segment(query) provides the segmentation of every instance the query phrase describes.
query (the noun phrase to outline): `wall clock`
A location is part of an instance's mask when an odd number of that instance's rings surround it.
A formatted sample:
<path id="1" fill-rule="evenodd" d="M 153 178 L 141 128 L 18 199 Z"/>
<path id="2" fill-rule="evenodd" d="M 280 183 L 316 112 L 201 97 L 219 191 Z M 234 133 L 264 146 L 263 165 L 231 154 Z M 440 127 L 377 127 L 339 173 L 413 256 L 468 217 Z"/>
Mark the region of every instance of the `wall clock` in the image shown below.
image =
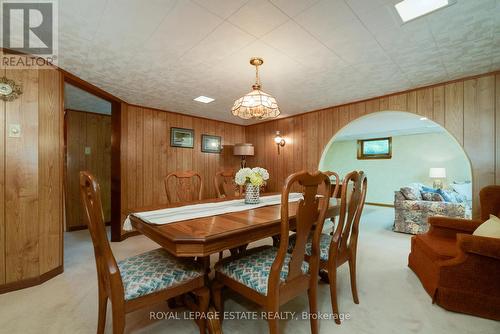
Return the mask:
<path id="1" fill-rule="evenodd" d="M 1 77 L 0 80 L 0 99 L 4 101 L 12 101 L 17 98 L 22 94 L 22 86 L 17 84 L 12 80 L 9 79 L 5 77 Z"/>

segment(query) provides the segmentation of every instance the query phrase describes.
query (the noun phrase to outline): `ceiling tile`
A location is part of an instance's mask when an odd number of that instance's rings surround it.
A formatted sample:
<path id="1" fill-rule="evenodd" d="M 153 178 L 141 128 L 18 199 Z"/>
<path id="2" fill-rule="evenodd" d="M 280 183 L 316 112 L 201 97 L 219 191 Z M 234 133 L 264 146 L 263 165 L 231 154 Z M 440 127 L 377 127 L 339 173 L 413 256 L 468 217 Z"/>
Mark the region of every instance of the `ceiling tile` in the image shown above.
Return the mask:
<path id="1" fill-rule="evenodd" d="M 148 6 L 144 6 L 142 2 L 135 0 L 108 0 L 107 6 L 101 16 L 97 32 L 94 38 L 96 44 L 102 43 L 111 47 L 130 48 L 134 48 L 138 47 L 144 43 L 156 29 L 163 19 L 172 8 L 175 0 L 156 0 L 148 1 Z M 136 14 L 141 12 L 141 16 Z"/>
<path id="2" fill-rule="evenodd" d="M 313 37 L 296 23 L 291 20 L 276 29 L 262 38 L 263 41 L 287 55 L 303 65 L 307 69 L 327 71 L 335 67 L 340 67 L 348 65 L 340 59 L 337 55 Z"/>
<path id="3" fill-rule="evenodd" d="M 293 17 L 318 2 L 320 0 L 302 0 L 298 1 L 282 0 L 271 0 L 272 3 L 278 7 L 289 16 Z"/>
<path id="4" fill-rule="evenodd" d="M 271 31 L 288 20 L 288 17 L 267 0 L 250 0 L 234 14 L 230 16 L 229 21 L 249 33 L 257 37 L 260 37 Z"/>
<path id="5" fill-rule="evenodd" d="M 199 63 L 208 64 L 217 64 L 225 57 L 243 48 L 256 39 L 256 38 L 247 33 L 230 23 L 224 22 L 219 26 L 207 37 L 196 46 L 189 51 L 181 58 L 180 62 L 188 62 L 191 64 Z"/>
<path id="6" fill-rule="evenodd" d="M 331 33 L 332 31 L 358 20 L 352 11 L 343 0 L 322 0 L 298 15 L 293 19 L 297 22 L 304 28 L 316 36 L 322 41 L 326 41 L 331 39 Z"/>
<path id="7" fill-rule="evenodd" d="M 199 43 L 211 33 L 216 27 L 222 23 L 222 19 L 209 12 L 195 3 L 186 1 L 179 1 L 164 19 L 143 47 L 145 53 L 151 53 L 154 59 L 170 57 L 171 58 L 178 58 Z"/>
<path id="8" fill-rule="evenodd" d="M 231 1 L 223 0 L 194 0 L 194 2 L 210 11 L 212 13 L 224 19 L 225 19 L 232 15 L 249 0 L 229 0 Z"/>

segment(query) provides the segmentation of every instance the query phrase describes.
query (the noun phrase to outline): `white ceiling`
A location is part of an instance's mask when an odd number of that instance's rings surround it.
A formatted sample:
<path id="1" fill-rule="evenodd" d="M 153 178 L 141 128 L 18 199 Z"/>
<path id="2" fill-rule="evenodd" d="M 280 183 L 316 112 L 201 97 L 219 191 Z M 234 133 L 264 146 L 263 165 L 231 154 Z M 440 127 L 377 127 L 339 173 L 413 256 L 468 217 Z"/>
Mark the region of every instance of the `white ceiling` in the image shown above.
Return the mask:
<path id="1" fill-rule="evenodd" d="M 74 110 L 91 112 L 103 114 L 110 115 L 112 110 L 110 102 L 98 97 L 68 83 L 65 83 L 64 90 L 64 108 Z"/>
<path id="2" fill-rule="evenodd" d="M 334 140 L 339 141 L 376 138 L 417 134 L 430 133 L 443 133 L 446 131 L 439 125 L 432 121 L 417 115 L 405 112 L 397 112 L 387 111 L 382 113 L 369 114 L 348 124 L 348 125 L 339 131 Z"/>
<path id="3" fill-rule="evenodd" d="M 59 0 L 59 66 L 130 103 L 237 123 L 249 124 L 231 115 L 230 110 L 235 99 L 250 91 L 254 78 L 254 69 L 248 63 L 250 56 L 262 56 L 265 62 L 261 69 L 262 89 L 277 98 L 283 117 L 356 100 L 500 69 L 500 0 L 458 0 L 456 4 L 403 25 L 392 7 L 398 0 L 199 0 Z M 205 105 L 192 100 L 200 94 L 215 98 L 215 102 Z"/>

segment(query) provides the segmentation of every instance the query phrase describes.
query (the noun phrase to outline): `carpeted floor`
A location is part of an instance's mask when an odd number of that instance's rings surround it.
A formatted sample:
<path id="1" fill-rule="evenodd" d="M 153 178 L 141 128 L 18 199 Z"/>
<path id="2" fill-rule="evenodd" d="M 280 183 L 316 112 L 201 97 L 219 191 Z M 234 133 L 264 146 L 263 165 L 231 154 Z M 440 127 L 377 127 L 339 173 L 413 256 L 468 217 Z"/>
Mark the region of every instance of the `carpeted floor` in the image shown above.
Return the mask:
<path id="1" fill-rule="evenodd" d="M 352 300 L 347 266 L 340 268 L 338 276 L 339 305 L 340 311 L 351 317 L 339 326 L 331 320 L 321 320 L 319 333 L 430 333 L 434 334 L 463 333 L 486 334 L 500 333 L 500 322 L 449 312 L 431 303 L 430 297 L 426 294 L 417 278 L 407 266 L 410 239 L 409 235 L 391 232 L 393 209 L 367 206 L 361 222 L 358 258 L 358 282 L 360 305 L 355 305 Z M 46 333 L 95 333 L 97 321 L 97 297 L 96 276 L 93 252 L 88 231 L 65 233 L 65 272 L 40 286 L 0 295 L 0 333 Z M 191 320 L 149 320 L 151 311 L 169 311 L 165 302 L 146 309 L 127 315 L 126 333 L 198 333 L 197 328 Z M 158 247 L 155 243 L 141 236 L 111 245 L 117 260 Z M 224 333 L 267 333 L 267 324 L 265 320 L 225 320 L 223 324 Z M 234 294 L 226 294 L 225 311 L 262 311 L 256 306 Z M 305 320 L 281 320 L 281 333 L 309 333 L 309 322 Z M 319 310 L 328 314 L 331 310 L 329 289 L 326 284 L 320 283 Z M 283 306 L 280 311 L 301 313 L 307 310 L 307 297 L 296 299 Z M 111 320 L 109 308 L 106 333 L 111 333 Z"/>

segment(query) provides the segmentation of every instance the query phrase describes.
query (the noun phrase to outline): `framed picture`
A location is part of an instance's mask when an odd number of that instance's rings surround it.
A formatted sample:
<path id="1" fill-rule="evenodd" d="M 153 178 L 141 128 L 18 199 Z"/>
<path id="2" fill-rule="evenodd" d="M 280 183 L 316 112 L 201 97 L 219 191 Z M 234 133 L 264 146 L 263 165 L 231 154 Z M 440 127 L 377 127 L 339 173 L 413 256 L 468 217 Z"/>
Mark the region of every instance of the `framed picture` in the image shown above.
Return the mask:
<path id="1" fill-rule="evenodd" d="M 211 153 L 220 153 L 222 149 L 221 142 L 221 137 L 219 136 L 207 135 L 203 134 L 202 136 L 201 145 L 201 150 L 202 152 Z"/>
<path id="2" fill-rule="evenodd" d="M 364 159 L 391 159 L 392 155 L 392 137 L 388 137 L 384 138 L 376 138 L 372 139 L 358 140 L 357 159 L 363 160 Z"/>
<path id="3" fill-rule="evenodd" d="M 170 143 L 172 147 L 190 148 L 194 148 L 194 131 L 193 129 L 189 129 L 179 128 L 172 127 L 170 130 L 170 135 L 171 133 L 170 140 L 171 138 Z"/>

